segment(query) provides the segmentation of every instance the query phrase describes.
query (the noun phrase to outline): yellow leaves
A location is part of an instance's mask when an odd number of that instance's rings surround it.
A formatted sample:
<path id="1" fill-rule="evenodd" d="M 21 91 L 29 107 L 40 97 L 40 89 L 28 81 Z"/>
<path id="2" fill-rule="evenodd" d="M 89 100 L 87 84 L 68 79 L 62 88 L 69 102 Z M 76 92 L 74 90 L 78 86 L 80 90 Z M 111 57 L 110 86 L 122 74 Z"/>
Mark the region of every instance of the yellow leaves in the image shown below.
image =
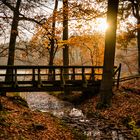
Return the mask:
<path id="1" fill-rule="evenodd" d="M 81 36 L 77 36 L 69 38 L 68 43 L 67 41 L 68 45 L 80 47 L 85 47 L 83 46 L 87 47 L 85 46 L 91 47 L 95 46 L 97 44 L 101 44 L 99 45 L 103 46 L 103 37 L 102 37 L 98 35 L 85 35 Z"/>
<path id="2" fill-rule="evenodd" d="M 67 43 L 70 47 L 71 52 L 78 51 L 79 54 L 82 59 L 85 63 L 89 63 L 89 62 L 96 65 L 102 65 L 103 56 L 104 48 L 104 40 L 103 36 L 102 36 L 99 34 L 93 34 L 95 35 L 90 35 L 76 36 L 72 36 L 67 42 Z"/>
<path id="3" fill-rule="evenodd" d="M 48 46 L 49 42 L 48 39 L 46 39 L 43 41 L 43 45 Z"/>
<path id="4" fill-rule="evenodd" d="M 75 27 L 77 28 L 81 28 L 82 26 L 82 24 L 81 24 L 77 26 Z"/>
<path id="5" fill-rule="evenodd" d="M 58 40 L 57 46 L 58 44 L 59 48 L 62 47 L 63 49 L 64 45 L 66 45 L 67 44 L 68 46 L 68 40 Z"/>

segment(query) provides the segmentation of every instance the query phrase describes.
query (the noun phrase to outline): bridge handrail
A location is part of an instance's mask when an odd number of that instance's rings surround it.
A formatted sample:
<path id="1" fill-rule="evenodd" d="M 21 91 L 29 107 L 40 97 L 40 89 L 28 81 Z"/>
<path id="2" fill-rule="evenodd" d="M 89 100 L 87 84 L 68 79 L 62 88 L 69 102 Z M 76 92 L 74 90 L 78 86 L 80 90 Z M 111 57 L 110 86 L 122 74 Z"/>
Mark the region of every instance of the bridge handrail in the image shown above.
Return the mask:
<path id="1" fill-rule="evenodd" d="M 45 68 L 49 69 L 53 68 L 51 69 L 59 68 L 57 69 L 62 68 L 96 68 L 94 69 L 99 68 L 103 68 L 103 66 L 76 66 L 78 65 L 74 66 L 76 65 L 66 66 L 46 66 L 42 65 L 44 66 L 40 65 L 36 66 L 37 65 L 0 65 L 0 69 L 9 69 L 13 68 L 16 69 L 14 68 L 21 69 L 39 69 L 37 68 L 43 69 L 47 69 Z M 114 68 L 117 68 L 117 66 L 114 66 Z"/>
<path id="2" fill-rule="evenodd" d="M 0 65 L 0 91 L 7 91 L 11 92 L 16 91 L 21 91 L 21 92 L 25 91 L 25 89 L 28 91 L 61 91 L 66 88 L 64 87 L 68 87 L 75 90 L 83 90 L 87 88 L 93 89 L 95 85 L 96 86 L 100 86 L 100 82 L 102 77 L 103 70 L 103 66 L 36 66 L 30 65 L 32 66 L 18 65 L 12 66 Z M 115 82 L 115 77 L 117 80 L 117 85 L 119 85 L 119 81 L 121 66 L 117 67 L 118 66 L 114 66 L 114 73 L 113 77 Z M 66 68 L 67 69 L 69 70 L 67 72 Z"/>
<path id="3" fill-rule="evenodd" d="M 4 65 L 0 65 L 0 70 L 4 70 L 7 71 L 8 69 L 12 70 L 12 73 L 7 75 L 10 76 L 12 77 L 13 82 L 18 83 L 17 77 L 20 76 L 32 76 L 32 81 L 36 81 L 36 78 L 37 76 L 37 80 L 41 85 L 42 79 L 41 75 L 42 76 L 48 75 L 47 76 L 51 75 L 54 81 L 55 79 L 56 81 L 56 76 L 60 76 L 60 79 L 64 85 L 66 82 L 64 78 L 65 76 L 66 75 L 71 77 L 71 80 L 76 80 L 76 76 L 81 76 L 81 80 L 83 80 L 83 82 L 87 83 L 88 80 L 95 80 L 95 76 L 102 76 L 103 66 L 70 66 L 42 66 L 26 65 L 28 66 L 22 65 L 16 65 L 12 66 L 8 65 L 9 66 Z M 120 71 L 121 65 L 117 68 L 117 66 L 114 66 L 114 73 L 113 77 L 118 71 L 118 77 L 117 77 L 119 80 L 120 75 Z M 29 73 L 23 73 L 21 74 L 17 72 L 19 70 L 30 70 L 33 72 Z M 68 73 L 64 73 L 63 69 L 69 69 L 72 71 Z M 48 70 L 48 73 L 41 73 L 41 70 Z M 7 74 L 6 75 L 6 71 L 5 73 L 1 74 L 0 75 L 1 76 L 5 77 Z M 86 69 L 90 69 L 91 72 L 86 71 Z M 95 72 L 96 69 L 102 71 Z M 119 85 L 119 81 L 118 79 L 117 81 L 117 85 Z M 78 69 L 80 69 L 80 72 L 75 71 Z M 59 73 L 58 73 L 54 70 L 59 70 Z M 86 76 L 87 76 L 91 77 L 87 79 Z M 49 70 L 52 70 L 50 74 L 49 71 Z"/>

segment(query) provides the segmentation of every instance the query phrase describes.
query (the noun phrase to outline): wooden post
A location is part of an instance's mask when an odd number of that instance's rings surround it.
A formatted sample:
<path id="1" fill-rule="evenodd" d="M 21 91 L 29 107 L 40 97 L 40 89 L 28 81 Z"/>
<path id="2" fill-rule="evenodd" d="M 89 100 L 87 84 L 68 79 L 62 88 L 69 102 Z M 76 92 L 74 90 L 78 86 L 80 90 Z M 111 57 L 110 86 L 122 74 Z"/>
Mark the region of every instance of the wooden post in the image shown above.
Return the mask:
<path id="1" fill-rule="evenodd" d="M 32 71 L 32 78 L 33 86 L 36 86 L 36 84 L 35 81 L 36 83 L 35 78 L 35 68 L 33 68 Z"/>
<path id="2" fill-rule="evenodd" d="M 53 80 L 54 82 L 56 78 L 55 77 L 55 69 L 54 67 L 52 71 L 53 73 Z"/>
<path id="3" fill-rule="evenodd" d="M 72 71 L 72 75 L 71 80 L 75 80 L 75 68 L 73 66 Z"/>
<path id="4" fill-rule="evenodd" d="M 117 79 L 117 88 L 119 88 L 119 84 L 121 71 L 121 64 L 119 64 L 119 69 Z"/>
<path id="5" fill-rule="evenodd" d="M 91 73 L 90 80 L 95 81 L 95 77 L 94 72 L 95 74 L 94 68 L 91 68 Z"/>
<path id="6" fill-rule="evenodd" d="M 18 86 L 17 77 L 17 68 L 13 69 L 14 75 L 13 73 L 14 78 L 13 76 L 14 82 L 14 87 L 17 87 Z"/>
<path id="7" fill-rule="evenodd" d="M 87 88 L 87 82 L 86 78 L 85 69 L 86 68 L 82 67 L 82 77 L 83 87 L 86 88 Z"/>
<path id="8" fill-rule="evenodd" d="M 85 81 L 85 75 L 84 74 L 85 70 L 82 66 L 82 81 Z"/>
<path id="9" fill-rule="evenodd" d="M 60 69 L 61 71 L 60 70 L 61 74 L 60 72 L 61 78 L 61 84 L 62 82 L 61 86 L 64 87 L 65 85 L 65 79 L 63 73 L 64 73 L 64 69 L 63 68 Z"/>
<path id="10" fill-rule="evenodd" d="M 38 68 L 38 87 L 40 88 L 42 85 L 41 77 L 40 72 L 40 68 Z"/>
<path id="11" fill-rule="evenodd" d="M 14 74 L 13 73 L 14 71 L 12 67 L 9 74 L 8 72 L 9 76 L 10 78 L 11 76 L 10 81 L 12 84 L 14 81 Z M 9 69 L 8 68 L 8 70 L 9 70 Z M 11 82 L 11 80 L 12 80 L 12 81 Z"/>

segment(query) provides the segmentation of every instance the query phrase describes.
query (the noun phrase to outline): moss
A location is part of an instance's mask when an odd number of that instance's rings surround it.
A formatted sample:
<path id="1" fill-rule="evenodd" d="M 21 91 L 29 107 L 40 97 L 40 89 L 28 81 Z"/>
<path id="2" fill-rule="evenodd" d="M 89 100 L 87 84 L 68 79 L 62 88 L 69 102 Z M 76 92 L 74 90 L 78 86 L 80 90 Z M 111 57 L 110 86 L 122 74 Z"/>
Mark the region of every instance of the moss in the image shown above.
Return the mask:
<path id="1" fill-rule="evenodd" d="M 97 102 L 96 109 L 102 110 L 100 109 L 106 109 L 112 106 L 110 105 L 112 104 L 110 104 L 99 102 L 98 104 Z"/>
<path id="2" fill-rule="evenodd" d="M 136 124 L 139 124 L 137 123 L 136 123 L 130 115 L 129 115 L 124 118 L 122 120 L 123 125 L 124 125 L 128 128 L 133 130 L 134 137 L 135 135 L 139 140 L 140 138 L 140 126 Z"/>
<path id="3" fill-rule="evenodd" d="M 18 92 L 7 92 L 6 95 L 7 97 L 20 96 L 20 93 Z"/>
<path id="4" fill-rule="evenodd" d="M 12 96 L 14 97 L 10 97 L 8 98 L 14 102 L 12 103 L 18 104 L 16 105 L 21 105 L 28 108 L 28 104 L 24 99 L 19 96 Z"/>
<path id="5" fill-rule="evenodd" d="M 29 140 L 27 138 L 22 135 L 20 135 L 18 139 L 19 140 Z"/>
<path id="6" fill-rule="evenodd" d="M 72 132 L 74 139 L 75 140 L 87 140 L 87 136 L 83 133 L 85 132 L 80 131 L 79 129 L 73 128 L 67 125 L 69 124 L 65 123 L 65 121 L 61 120 L 59 120 L 59 124 L 62 129 L 64 130 L 68 129 Z"/>
<path id="7" fill-rule="evenodd" d="M 10 124 L 6 122 L 6 118 L 3 116 L 1 116 L 0 119 L 0 126 L 9 127 L 10 125 Z"/>
<path id="8" fill-rule="evenodd" d="M 131 116 L 127 115 L 129 116 L 127 116 L 123 118 L 122 119 L 121 121 L 123 125 L 127 127 L 128 128 L 130 128 L 129 123 L 129 121 L 130 123 L 132 119 Z"/>
<path id="9" fill-rule="evenodd" d="M 48 128 L 44 125 L 39 123 L 33 123 L 29 126 L 29 130 L 36 131 L 34 132 L 38 131 L 47 129 Z"/>
<path id="10" fill-rule="evenodd" d="M 139 140 L 140 138 L 140 127 L 136 125 L 136 122 L 132 119 L 128 124 L 133 131 L 133 134 L 138 137 Z"/>
<path id="11" fill-rule="evenodd" d="M 99 111 L 92 111 L 90 110 L 87 112 L 86 113 L 87 118 L 92 118 L 105 119 L 101 114 Z"/>
<path id="12" fill-rule="evenodd" d="M 77 140 L 87 140 L 87 136 L 85 135 L 83 135 L 85 134 L 76 129 L 73 129 L 72 132 L 74 136 L 74 139 Z"/>

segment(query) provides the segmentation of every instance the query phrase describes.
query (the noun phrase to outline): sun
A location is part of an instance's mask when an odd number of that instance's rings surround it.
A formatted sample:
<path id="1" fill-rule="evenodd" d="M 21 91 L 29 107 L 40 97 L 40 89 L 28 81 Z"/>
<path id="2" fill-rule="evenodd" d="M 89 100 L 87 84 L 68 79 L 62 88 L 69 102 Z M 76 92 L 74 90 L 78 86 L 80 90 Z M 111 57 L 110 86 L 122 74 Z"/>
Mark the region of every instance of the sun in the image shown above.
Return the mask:
<path id="1" fill-rule="evenodd" d="M 100 18 L 96 19 L 96 24 L 95 22 L 96 29 L 97 31 L 102 32 L 104 33 L 109 27 L 109 25 L 107 23 L 105 18 Z"/>

